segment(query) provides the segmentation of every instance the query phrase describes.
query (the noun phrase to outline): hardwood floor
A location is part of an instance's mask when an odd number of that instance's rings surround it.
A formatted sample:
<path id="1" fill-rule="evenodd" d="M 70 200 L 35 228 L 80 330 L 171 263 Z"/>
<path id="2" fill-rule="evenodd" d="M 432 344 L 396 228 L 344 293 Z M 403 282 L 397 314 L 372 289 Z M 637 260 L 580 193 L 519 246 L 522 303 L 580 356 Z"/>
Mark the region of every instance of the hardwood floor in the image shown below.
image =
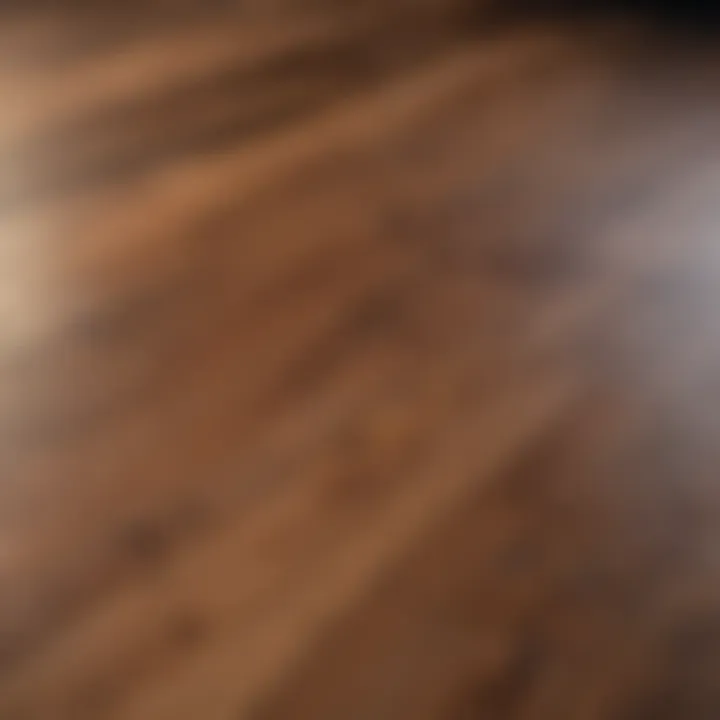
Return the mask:
<path id="1" fill-rule="evenodd" d="M 470 23 L 466 4 L 358 3 L 89 4 L 8 4 L 0 22 L 0 497 L 0 720 L 715 720 L 720 714 L 720 508 L 717 404 L 720 387 L 720 202 L 720 51 L 621 21 Z"/>

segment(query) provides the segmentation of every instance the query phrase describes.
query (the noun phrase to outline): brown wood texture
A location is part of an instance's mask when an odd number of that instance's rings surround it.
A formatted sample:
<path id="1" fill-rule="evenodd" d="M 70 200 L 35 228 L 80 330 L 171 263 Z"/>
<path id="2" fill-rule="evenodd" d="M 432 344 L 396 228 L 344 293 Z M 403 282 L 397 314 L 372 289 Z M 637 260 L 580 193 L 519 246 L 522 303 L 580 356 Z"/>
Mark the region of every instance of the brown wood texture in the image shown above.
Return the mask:
<path id="1" fill-rule="evenodd" d="M 479 33 L 462 11 L 435 3 L 155 3 L 122 5 L 8 3 L 0 30 L 0 720 L 716 720 L 720 715 L 719 279 L 720 275 L 720 56 L 713 48 L 615 23 L 504 25 Z"/>

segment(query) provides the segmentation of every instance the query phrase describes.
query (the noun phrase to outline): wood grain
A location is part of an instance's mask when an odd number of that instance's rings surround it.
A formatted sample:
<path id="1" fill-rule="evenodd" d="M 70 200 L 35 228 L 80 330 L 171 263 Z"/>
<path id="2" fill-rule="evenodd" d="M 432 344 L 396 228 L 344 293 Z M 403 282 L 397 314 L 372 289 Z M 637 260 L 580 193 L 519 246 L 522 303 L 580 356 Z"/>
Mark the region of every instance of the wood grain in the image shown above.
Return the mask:
<path id="1" fill-rule="evenodd" d="M 468 3 L 207 3 L 49 3 L 5 6 L 0 27 L 0 492 L 0 719 L 5 720 L 550 720 L 716 719 L 720 711 L 718 434 L 715 409 L 720 367 L 720 326 L 717 322 L 720 58 L 715 48 L 619 22 L 471 23 Z"/>

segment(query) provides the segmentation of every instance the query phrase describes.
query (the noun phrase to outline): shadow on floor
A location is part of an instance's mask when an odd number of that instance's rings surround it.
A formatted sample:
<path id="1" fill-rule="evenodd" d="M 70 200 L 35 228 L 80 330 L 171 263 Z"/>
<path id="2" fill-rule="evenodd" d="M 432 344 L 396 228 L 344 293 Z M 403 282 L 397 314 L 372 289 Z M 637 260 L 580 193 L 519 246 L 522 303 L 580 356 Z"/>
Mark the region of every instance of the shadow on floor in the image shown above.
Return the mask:
<path id="1" fill-rule="evenodd" d="M 635 24 L 640 24 L 657 31 L 700 42 L 717 39 L 720 34 L 720 0 L 495 0 L 493 13 L 500 20 L 536 19 L 571 20 L 626 20 Z M 481 0 L 470 0 L 470 5 L 485 8 L 481 12 L 486 17 L 487 4 Z"/>

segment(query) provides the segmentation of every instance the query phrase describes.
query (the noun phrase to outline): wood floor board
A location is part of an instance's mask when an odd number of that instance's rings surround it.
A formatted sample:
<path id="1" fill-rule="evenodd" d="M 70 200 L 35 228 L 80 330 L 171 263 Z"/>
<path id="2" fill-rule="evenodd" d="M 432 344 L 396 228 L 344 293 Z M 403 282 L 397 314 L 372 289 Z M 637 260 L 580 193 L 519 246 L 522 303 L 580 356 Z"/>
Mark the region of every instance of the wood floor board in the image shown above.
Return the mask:
<path id="1" fill-rule="evenodd" d="M 0 9 L 0 589 L 0 720 L 714 720 L 720 711 L 716 680 L 720 657 L 716 395 L 720 362 L 718 221 L 720 57 L 712 46 L 619 19 L 576 22 L 511 20 L 483 26 L 484 10 L 463 2 L 327 3 L 287 0 L 270 3 L 49 3 L 34 1 Z"/>

